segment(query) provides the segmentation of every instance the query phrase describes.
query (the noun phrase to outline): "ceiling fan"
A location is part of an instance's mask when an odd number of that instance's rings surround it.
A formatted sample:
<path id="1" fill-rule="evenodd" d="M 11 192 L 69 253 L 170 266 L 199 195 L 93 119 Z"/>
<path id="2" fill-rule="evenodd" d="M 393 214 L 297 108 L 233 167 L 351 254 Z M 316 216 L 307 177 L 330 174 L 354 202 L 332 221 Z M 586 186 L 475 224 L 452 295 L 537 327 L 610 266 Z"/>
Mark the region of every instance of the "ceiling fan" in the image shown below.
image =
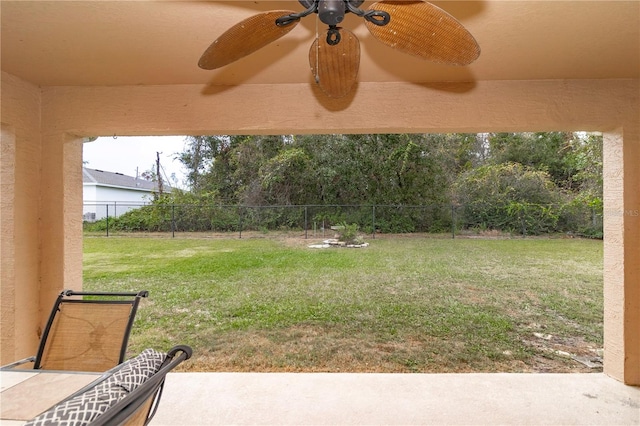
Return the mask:
<path id="1" fill-rule="evenodd" d="M 360 60 L 360 47 L 358 39 L 352 32 L 339 26 L 348 12 L 364 18 L 366 27 L 375 38 L 390 47 L 405 53 L 436 62 L 451 65 L 468 65 L 480 56 L 480 48 L 471 33 L 457 20 L 439 7 L 425 1 L 378 1 L 366 11 L 358 8 L 365 0 L 297 0 L 307 9 L 298 13 L 287 10 L 273 10 L 252 16 L 231 27 L 210 45 L 202 55 L 198 63 L 199 67 L 208 70 L 220 68 L 252 53 L 285 35 L 299 23 L 300 19 L 314 13 L 318 14 L 319 20 L 328 26 L 325 34 L 316 37 L 309 51 L 309 60 L 315 81 L 329 97 L 341 97 L 348 94 L 356 82 Z"/>

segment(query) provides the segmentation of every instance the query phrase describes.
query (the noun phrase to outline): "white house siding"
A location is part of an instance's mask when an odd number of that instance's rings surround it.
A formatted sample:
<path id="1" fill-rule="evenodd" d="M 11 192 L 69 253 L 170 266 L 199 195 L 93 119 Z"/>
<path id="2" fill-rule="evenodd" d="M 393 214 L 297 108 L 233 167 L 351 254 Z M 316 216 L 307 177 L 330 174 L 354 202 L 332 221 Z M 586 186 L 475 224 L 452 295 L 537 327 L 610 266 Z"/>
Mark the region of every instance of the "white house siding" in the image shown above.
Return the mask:
<path id="1" fill-rule="evenodd" d="M 138 178 L 124 175 L 120 173 L 108 172 L 95 169 L 83 168 L 83 219 L 88 222 L 102 219 L 106 217 L 116 217 L 150 202 L 156 189 L 155 183 Z M 167 188 L 169 192 L 172 188 Z"/>
<path id="2" fill-rule="evenodd" d="M 141 189 L 99 186 L 95 184 L 83 184 L 83 198 L 84 202 L 83 219 L 89 221 L 99 220 L 107 217 L 107 212 L 109 217 L 116 217 L 125 213 L 128 211 L 150 203 L 152 195 L 149 191 Z"/>

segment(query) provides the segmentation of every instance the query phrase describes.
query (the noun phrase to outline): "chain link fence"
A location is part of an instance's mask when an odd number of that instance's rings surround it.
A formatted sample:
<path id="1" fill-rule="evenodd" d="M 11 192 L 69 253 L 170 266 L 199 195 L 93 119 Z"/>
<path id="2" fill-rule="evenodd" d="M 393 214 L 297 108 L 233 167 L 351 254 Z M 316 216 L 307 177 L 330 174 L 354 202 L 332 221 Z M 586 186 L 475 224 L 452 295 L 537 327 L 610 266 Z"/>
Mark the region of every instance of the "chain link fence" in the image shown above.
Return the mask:
<path id="1" fill-rule="evenodd" d="M 240 238 L 247 232 L 296 231 L 303 232 L 305 237 L 332 236 L 331 227 L 347 224 L 357 224 L 360 231 L 375 238 L 376 234 L 421 233 L 451 234 L 452 238 L 465 232 L 480 232 L 495 230 L 523 236 L 558 233 L 563 233 L 598 238 L 602 238 L 602 213 L 590 206 L 579 204 L 563 205 L 540 205 L 521 203 L 512 203 L 505 206 L 436 204 L 415 206 L 405 205 L 297 205 L 263 206 L 218 205 L 141 204 L 121 202 L 84 204 L 84 229 L 87 234 L 106 236 L 125 233 L 157 233 L 173 237 L 178 233 L 215 233 L 236 234 Z"/>

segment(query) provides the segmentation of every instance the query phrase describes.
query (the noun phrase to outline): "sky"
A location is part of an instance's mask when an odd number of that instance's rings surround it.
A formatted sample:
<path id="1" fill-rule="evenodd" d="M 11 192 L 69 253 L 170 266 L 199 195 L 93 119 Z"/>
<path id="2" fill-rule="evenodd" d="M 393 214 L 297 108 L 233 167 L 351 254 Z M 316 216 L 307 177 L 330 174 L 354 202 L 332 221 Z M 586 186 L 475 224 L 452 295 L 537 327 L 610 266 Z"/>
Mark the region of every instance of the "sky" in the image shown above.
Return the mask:
<path id="1" fill-rule="evenodd" d="M 176 154 L 182 152 L 185 144 L 186 136 L 161 136 L 129 137 L 121 136 L 100 137 L 92 142 L 83 143 L 83 160 L 85 167 L 132 176 L 140 175 L 148 170 L 155 170 L 156 158 L 156 153 L 160 152 L 160 164 L 169 183 L 180 188 L 185 188 L 184 180 L 186 171 L 178 160 L 173 160 Z M 172 178 L 174 172 L 177 179 L 177 185 Z"/>

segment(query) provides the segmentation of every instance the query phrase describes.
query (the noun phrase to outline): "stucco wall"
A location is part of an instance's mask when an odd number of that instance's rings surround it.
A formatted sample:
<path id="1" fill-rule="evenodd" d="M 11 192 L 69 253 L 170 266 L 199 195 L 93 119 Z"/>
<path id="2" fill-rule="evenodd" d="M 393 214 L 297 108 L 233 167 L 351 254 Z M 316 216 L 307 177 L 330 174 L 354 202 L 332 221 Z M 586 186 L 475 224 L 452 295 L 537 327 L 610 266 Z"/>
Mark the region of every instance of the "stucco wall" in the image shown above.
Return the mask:
<path id="1" fill-rule="evenodd" d="M 1 254 L 0 258 L 1 304 L 1 358 L 3 363 L 36 352 L 40 322 L 39 299 L 40 281 L 39 252 L 40 176 L 41 150 L 40 119 L 41 94 L 39 88 L 3 73 L 1 90 L 2 96 L 2 106 L 1 113 L 2 127 L 0 159 L 0 239 Z"/>
<path id="2" fill-rule="evenodd" d="M 82 285 L 82 139 L 70 133 L 47 133 L 43 127 L 43 134 L 40 194 L 42 205 L 40 212 L 40 278 L 41 282 L 39 295 L 40 311 L 44 313 L 41 319 L 43 325 L 59 292 L 64 289 L 80 290 Z"/>
<path id="3" fill-rule="evenodd" d="M 43 179 L 56 196 L 43 196 L 42 279 L 56 286 L 81 286 L 81 231 L 72 220 L 81 217 L 81 165 L 74 138 L 81 136 L 120 135 L 252 134 L 313 133 L 539 131 L 590 130 L 605 132 L 605 179 L 606 197 L 604 278 L 605 306 L 605 372 L 628 383 L 640 384 L 640 266 L 639 219 L 624 212 L 639 209 L 640 168 L 634 167 L 640 158 L 639 101 L 639 80 L 547 80 L 542 81 L 491 81 L 468 84 L 419 85 L 404 83 L 360 83 L 353 97 L 330 103 L 306 84 L 282 85 L 247 85 L 236 87 L 171 86 L 105 87 L 49 87 L 42 90 L 43 159 Z M 53 248 L 62 243 L 65 249 L 56 254 Z M 61 193 L 65 196 L 64 208 L 58 205 Z M 65 274 L 57 269 L 61 265 L 65 268 Z"/>
<path id="4" fill-rule="evenodd" d="M 338 99 L 330 103 L 309 84 L 278 85 L 274 87 L 259 84 L 234 87 L 171 86 L 103 87 L 53 87 L 44 89 L 43 124 L 52 132 L 72 131 L 88 135 L 150 135 L 310 133 L 342 132 L 347 133 L 385 132 L 524 131 L 549 131 L 567 128 L 599 131 L 619 128 L 625 123 L 637 120 L 638 80 L 546 80 L 542 81 L 490 81 L 473 83 L 420 85 L 405 83 L 360 83 L 353 98 Z"/>

